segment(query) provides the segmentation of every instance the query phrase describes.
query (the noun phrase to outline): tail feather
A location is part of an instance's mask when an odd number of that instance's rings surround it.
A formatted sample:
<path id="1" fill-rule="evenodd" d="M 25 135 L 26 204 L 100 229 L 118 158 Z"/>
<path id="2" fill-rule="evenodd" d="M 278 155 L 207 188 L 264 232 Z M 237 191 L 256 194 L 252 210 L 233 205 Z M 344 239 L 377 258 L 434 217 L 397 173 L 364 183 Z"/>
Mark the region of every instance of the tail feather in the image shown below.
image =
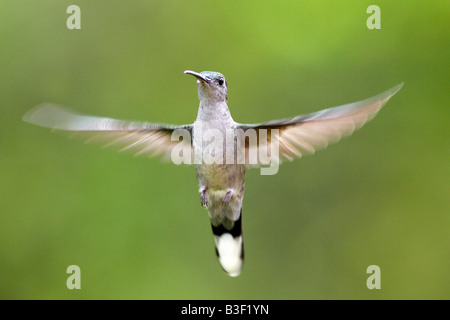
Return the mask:
<path id="1" fill-rule="evenodd" d="M 216 253 L 218 260 L 225 272 L 227 272 L 230 276 L 235 277 L 239 275 L 243 267 L 244 257 L 244 248 L 242 232 L 242 209 L 238 220 L 234 221 L 235 222 L 229 220 L 221 223 L 216 226 L 212 223 L 212 229 L 215 242 Z"/>

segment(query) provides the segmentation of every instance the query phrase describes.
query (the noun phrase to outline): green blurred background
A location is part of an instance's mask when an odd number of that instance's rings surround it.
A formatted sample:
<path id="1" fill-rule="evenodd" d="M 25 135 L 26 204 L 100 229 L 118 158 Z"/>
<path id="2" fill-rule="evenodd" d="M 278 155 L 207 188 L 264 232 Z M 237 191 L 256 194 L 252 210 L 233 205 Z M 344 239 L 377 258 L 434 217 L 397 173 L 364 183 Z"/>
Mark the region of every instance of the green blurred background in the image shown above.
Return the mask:
<path id="1" fill-rule="evenodd" d="M 6 299 L 422 299 L 450 299 L 449 178 L 449 29 L 450 1 L 438 1 L 184 1 L 30 0 L 12 1 L 0 0 L 0 298 Z M 257 122 L 301 114 L 370 97 L 404 81 L 405 85 L 372 122 L 351 137 L 312 156 L 283 165 L 275 176 L 261 176 L 258 170 L 248 170 L 243 223 L 246 248 L 246 265 L 240 278 L 229 278 L 216 261 L 207 211 L 201 208 L 194 168 L 161 163 L 158 159 L 136 158 L 91 145 L 21 122 L 24 113 L 40 102 L 57 102 L 84 113 L 123 119 L 183 124 L 195 121 L 198 103 L 195 79 L 182 74 L 185 69 L 221 71 L 229 79 L 229 107 L 237 122 Z M 73 264 L 81 267 L 81 290 L 66 289 L 66 268 Z M 66 8 L 73 3 L 81 8 L 81 30 L 68 30 Z M 381 8 L 381 30 L 368 30 L 366 8 L 374 3 Z M 366 268 L 375 264 L 381 267 L 381 290 L 368 290 Z"/>

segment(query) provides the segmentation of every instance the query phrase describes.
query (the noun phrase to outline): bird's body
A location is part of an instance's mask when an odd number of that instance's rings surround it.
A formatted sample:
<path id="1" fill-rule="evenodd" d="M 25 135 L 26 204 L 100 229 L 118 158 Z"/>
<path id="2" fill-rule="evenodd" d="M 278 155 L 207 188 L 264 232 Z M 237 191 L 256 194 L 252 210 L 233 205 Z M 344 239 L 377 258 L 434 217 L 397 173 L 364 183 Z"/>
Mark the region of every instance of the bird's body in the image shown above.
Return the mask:
<path id="1" fill-rule="evenodd" d="M 158 155 L 168 158 L 170 156 L 173 162 L 179 165 L 180 161 L 175 159 L 181 146 L 186 154 L 194 153 L 192 158 L 188 156 L 181 162 L 195 164 L 202 206 L 207 207 L 211 222 L 217 256 L 222 268 L 231 276 L 240 275 L 243 266 L 244 252 L 242 232 L 242 208 L 245 186 L 245 171 L 248 166 L 259 167 L 276 164 L 270 174 L 276 173 L 280 162 L 312 153 L 350 134 L 376 115 L 383 105 L 401 88 L 402 84 L 369 99 L 296 117 L 256 124 L 243 124 L 235 122 L 231 116 L 227 103 L 227 82 L 221 73 L 206 71 L 202 72 L 184 71 L 197 78 L 198 94 L 200 102 L 196 121 L 192 124 L 179 126 L 140 122 L 134 122 L 80 115 L 58 106 L 47 104 L 38 106 L 27 113 L 24 117 L 24 121 L 58 130 L 89 134 L 90 140 L 109 140 L 108 145 L 123 145 L 122 150 L 129 149 L 135 150 L 137 154 Z M 181 131 L 185 133 L 180 141 L 172 137 Z"/>
<path id="2" fill-rule="evenodd" d="M 235 133 L 237 126 L 236 122 L 232 119 L 227 103 L 226 85 L 225 78 L 221 74 L 214 72 L 205 72 L 201 74 L 187 71 L 198 78 L 199 106 L 197 118 L 193 125 L 192 135 L 194 157 L 199 157 L 203 160 L 196 167 L 196 174 L 200 186 L 201 202 L 207 208 L 211 222 L 215 243 L 217 256 L 222 266 L 227 273 L 233 276 L 240 274 L 243 264 L 243 241 L 241 223 L 242 204 L 245 186 L 245 164 L 228 163 L 226 154 L 235 154 L 236 143 L 233 138 L 231 143 L 227 143 L 227 139 L 217 139 L 218 136 L 224 137 L 229 133 Z M 223 81 L 221 86 L 217 84 L 219 89 L 225 88 L 225 92 L 217 94 L 215 90 L 208 90 L 207 84 L 216 81 Z"/>

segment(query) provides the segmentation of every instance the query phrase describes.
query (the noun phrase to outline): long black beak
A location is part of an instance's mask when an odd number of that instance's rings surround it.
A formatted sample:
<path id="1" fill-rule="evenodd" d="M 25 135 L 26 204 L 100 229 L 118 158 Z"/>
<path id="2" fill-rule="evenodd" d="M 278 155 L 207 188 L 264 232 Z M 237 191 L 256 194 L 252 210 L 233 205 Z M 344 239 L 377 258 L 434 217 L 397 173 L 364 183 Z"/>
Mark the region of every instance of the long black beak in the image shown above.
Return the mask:
<path id="1" fill-rule="evenodd" d="M 184 71 L 185 74 L 189 74 L 195 76 L 198 80 L 208 83 L 210 82 L 210 79 L 199 73 L 193 71 L 188 70 Z"/>

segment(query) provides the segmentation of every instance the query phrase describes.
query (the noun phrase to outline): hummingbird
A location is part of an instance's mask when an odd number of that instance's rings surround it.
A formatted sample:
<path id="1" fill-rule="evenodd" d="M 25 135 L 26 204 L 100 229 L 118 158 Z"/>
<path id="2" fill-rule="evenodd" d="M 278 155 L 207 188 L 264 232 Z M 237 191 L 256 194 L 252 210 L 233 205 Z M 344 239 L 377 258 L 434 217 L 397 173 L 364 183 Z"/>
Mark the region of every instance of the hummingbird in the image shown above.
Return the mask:
<path id="1" fill-rule="evenodd" d="M 268 162 L 259 157 L 257 150 L 264 146 L 270 151 L 271 159 L 277 165 L 315 152 L 337 142 L 343 137 L 348 136 L 374 117 L 393 95 L 401 89 L 403 82 L 384 92 L 364 100 L 326 109 L 309 114 L 254 124 L 245 124 L 234 121 L 228 107 L 228 84 L 222 73 L 210 71 L 197 72 L 186 70 L 185 74 L 194 76 L 197 81 L 199 104 L 197 117 L 194 123 L 183 125 L 172 125 L 148 122 L 128 121 L 80 114 L 59 105 L 45 103 L 37 106 L 26 113 L 22 118 L 26 122 L 60 131 L 76 133 L 88 137 L 88 142 L 99 141 L 107 142 L 106 146 L 121 146 L 121 150 L 133 150 L 138 155 L 157 156 L 174 160 L 174 156 L 179 155 L 179 150 L 183 150 L 183 163 L 194 164 L 199 185 L 200 204 L 207 209 L 211 224 L 217 258 L 222 268 L 229 276 L 236 277 L 241 273 L 244 262 L 244 247 L 242 227 L 242 210 L 245 186 L 245 172 L 248 167 L 267 167 Z M 204 132 L 212 132 L 214 137 L 204 138 Z M 181 140 L 175 133 L 183 133 Z"/>

